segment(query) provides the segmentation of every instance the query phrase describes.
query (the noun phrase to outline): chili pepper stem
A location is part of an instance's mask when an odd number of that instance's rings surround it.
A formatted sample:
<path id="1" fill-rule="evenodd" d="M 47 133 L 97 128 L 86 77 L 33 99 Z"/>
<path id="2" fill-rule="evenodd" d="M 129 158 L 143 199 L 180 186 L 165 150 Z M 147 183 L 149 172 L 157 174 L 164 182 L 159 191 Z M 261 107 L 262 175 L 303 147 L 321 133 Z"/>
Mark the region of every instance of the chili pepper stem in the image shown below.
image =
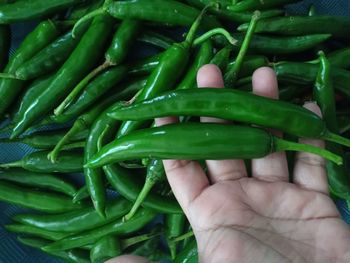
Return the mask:
<path id="1" fill-rule="evenodd" d="M 97 9 L 84 16 L 80 19 L 77 21 L 72 30 L 72 37 L 75 38 L 76 36 L 76 32 L 78 31 L 78 27 L 86 21 L 91 19 L 95 17 L 95 16 L 102 15 L 106 13 L 105 9 L 103 7 L 98 9 Z"/>
<path id="2" fill-rule="evenodd" d="M 208 40 L 210 38 L 214 36 L 215 35 L 221 34 L 222 35 L 228 40 L 230 44 L 235 45 L 237 42 L 237 40 L 232 37 L 228 31 L 223 28 L 215 28 L 205 33 L 193 41 L 193 46 L 197 46 Z"/>
<path id="3" fill-rule="evenodd" d="M 239 72 L 242 66 L 244 59 L 245 56 L 248 50 L 253 37 L 254 31 L 255 33 L 256 26 L 260 16 L 260 12 L 259 11 L 255 11 L 250 22 L 248 30 L 244 39 L 241 47 L 237 56 L 236 61 L 233 67 L 229 70 L 225 79 L 225 84 L 229 87 L 233 87 L 235 84 L 237 80 Z"/>
<path id="4" fill-rule="evenodd" d="M 101 72 L 110 67 L 116 65 L 108 61 L 105 61 L 104 63 L 96 68 L 92 71 L 82 80 L 80 82 L 70 93 L 60 105 L 54 110 L 54 114 L 57 116 L 61 115 L 66 108 L 72 103 L 79 94 L 84 87 L 95 77 Z"/>
<path id="5" fill-rule="evenodd" d="M 72 136 L 81 131 L 85 128 L 83 120 L 77 119 L 74 123 L 72 127 L 70 129 L 62 138 L 57 144 L 54 148 L 48 155 L 48 159 L 53 163 L 55 163 L 57 160 L 59 154 L 65 144 L 69 141 Z"/>
<path id="6" fill-rule="evenodd" d="M 339 165 L 343 163 L 342 157 L 339 156 L 327 150 L 321 148 L 306 144 L 296 143 L 289 141 L 284 140 L 276 137 L 273 138 L 275 150 L 278 151 L 294 151 L 305 152 L 315 154 L 320 156 Z"/>
<path id="7" fill-rule="evenodd" d="M 134 203 L 130 211 L 123 217 L 123 221 L 127 221 L 131 219 L 135 214 L 145 198 L 146 198 L 148 194 L 156 183 L 156 181 L 148 178 L 147 177 L 144 185 L 142 189 Z"/>
<path id="8" fill-rule="evenodd" d="M 179 242 L 193 236 L 194 235 L 193 231 L 190 231 L 182 235 L 172 239 L 173 242 Z"/>
<path id="9" fill-rule="evenodd" d="M 350 140 L 346 138 L 336 134 L 328 131 L 322 138 L 326 139 L 325 140 L 340 144 L 341 145 L 348 147 L 350 147 Z"/>

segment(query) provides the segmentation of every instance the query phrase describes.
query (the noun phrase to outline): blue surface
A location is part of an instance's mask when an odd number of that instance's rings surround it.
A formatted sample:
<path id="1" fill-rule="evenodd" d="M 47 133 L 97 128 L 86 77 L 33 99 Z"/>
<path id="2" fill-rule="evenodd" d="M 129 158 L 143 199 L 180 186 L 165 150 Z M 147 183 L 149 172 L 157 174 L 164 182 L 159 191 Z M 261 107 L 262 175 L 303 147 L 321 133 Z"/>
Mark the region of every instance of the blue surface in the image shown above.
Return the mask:
<path id="1" fill-rule="evenodd" d="M 16 241 L 16 235 L 8 233 L 3 227 L 6 224 L 10 223 L 10 218 L 15 214 L 27 211 L 17 207 L 0 202 L 0 263 L 52 263 L 61 262 L 37 250 L 22 245 Z M 308 9 L 311 3 L 314 3 L 318 14 L 327 14 L 349 16 L 350 14 L 350 0 L 304 0 L 301 4 L 288 6 L 291 13 L 305 13 Z M 0 144 L 0 162 L 8 162 L 20 159 L 26 154 L 33 150 L 32 149 L 22 144 Z M 34 24 L 30 23 L 24 23 L 13 27 L 14 34 L 13 35 L 12 50 L 16 48 L 21 39 L 30 31 Z M 350 224 L 350 212 L 346 207 L 346 203 L 341 200 L 337 200 L 336 203 L 345 221 Z"/>

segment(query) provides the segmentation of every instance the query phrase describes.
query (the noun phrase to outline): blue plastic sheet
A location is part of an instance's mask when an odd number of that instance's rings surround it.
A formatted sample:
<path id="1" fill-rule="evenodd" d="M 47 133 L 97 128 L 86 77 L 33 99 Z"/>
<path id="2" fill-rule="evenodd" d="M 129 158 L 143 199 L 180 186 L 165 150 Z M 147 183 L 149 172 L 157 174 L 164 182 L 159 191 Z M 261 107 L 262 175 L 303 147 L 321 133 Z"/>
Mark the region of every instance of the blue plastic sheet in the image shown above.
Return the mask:
<path id="1" fill-rule="evenodd" d="M 10 218 L 14 215 L 26 211 L 26 210 L 0 202 L 0 263 L 51 263 L 62 262 L 35 249 L 22 245 L 16 241 L 16 235 L 8 233 L 3 227 L 6 224 L 10 223 Z M 315 5 L 318 14 L 328 14 L 346 16 L 350 15 L 350 0 L 305 0 L 301 4 L 289 5 L 288 10 L 292 13 L 306 13 L 311 3 Z M 0 144 L 0 162 L 8 162 L 20 159 L 32 150 L 31 148 L 22 144 Z M 23 23 L 13 27 L 12 51 L 16 48 L 25 35 L 33 28 L 34 23 Z M 350 213 L 346 206 L 346 203 L 342 200 L 337 200 L 336 203 L 345 221 L 350 224 Z"/>

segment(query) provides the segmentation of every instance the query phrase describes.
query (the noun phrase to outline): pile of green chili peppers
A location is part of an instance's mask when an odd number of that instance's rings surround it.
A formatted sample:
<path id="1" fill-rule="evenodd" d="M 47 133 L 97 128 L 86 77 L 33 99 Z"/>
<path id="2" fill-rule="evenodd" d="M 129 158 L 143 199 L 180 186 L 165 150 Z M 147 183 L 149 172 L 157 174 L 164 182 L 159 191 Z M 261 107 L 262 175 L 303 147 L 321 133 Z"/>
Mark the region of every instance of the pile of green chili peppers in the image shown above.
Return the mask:
<path id="1" fill-rule="evenodd" d="M 0 97 L 1 144 L 15 143 L 28 145 L 34 150 L 22 159 L 0 164 L 0 201 L 34 210 L 23 214 L 16 214 L 5 228 L 19 236 L 17 241 L 69 262 L 102 262 L 125 253 L 142 256 L 154 261 L 169 260 L 173 262 L 198 262 L 197 248 L 191 227 L 175 198 L 167 182 L 162 159 L 214 160 L 259 158 L 277 151 L 305 151 L 325 157 L 330 191 L 333 197 L 343 199 L 350 203 L 350 175 L 345 157 L 350 146 L 350 53 L 349 38 L 350 18 L 321 15 L 312 6 L 308 14 L 291 16 L 285 12 L 285 5 L 298 2 L 297 0 L 188 0 L 184 1 L 168 0 L 46 0 L 3 1 L 0 5 Z M 276 72 L 279 84 L 279 101 L 252 95 L 251 75 L 258 67 L 271 66 Z M 196 74 L 199 68 L 207 63 L 216 64 L 224 73 L 225 89 L 196 88 Z M 11 24 L 36 20 L 36 27 L 26 36 L 14 53 L 9 56 L 11 41 Z M 327 143 L 326 150 L 296 142 L 299 137 L 324 139 Z M 197 122 L 199 116 L 208 116 L 235 121 L 235 125 L 229 125 Z M 159 127 L 154 126 L 154 117 L 179 116 L 180 122 Z M 316 100 L 323 114 L 323 119 L 301 106 L 307 100 Z M 269 128 L 283 131 L 288 139 L 274 137 Z M 73 173 L 79 175 L 84 184 L 78 184 L 71 178 Z M 292 158 L 288 164 L 293 167 Z"/>

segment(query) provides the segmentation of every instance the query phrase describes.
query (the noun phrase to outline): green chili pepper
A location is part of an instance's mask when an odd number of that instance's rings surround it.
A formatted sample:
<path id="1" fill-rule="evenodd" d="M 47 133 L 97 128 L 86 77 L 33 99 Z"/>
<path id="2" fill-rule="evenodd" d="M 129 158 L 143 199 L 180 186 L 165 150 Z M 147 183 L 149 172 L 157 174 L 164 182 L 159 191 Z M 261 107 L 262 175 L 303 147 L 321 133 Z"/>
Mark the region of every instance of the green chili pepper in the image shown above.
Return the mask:
<path id="1" fill-rule="evenodd" d="M 76 188 L 71 182 L 50 174 L 40 174 L 19 169 L 11 169 L 4 171 L 0 171 L 0 180 L 3 180 L 13 182 L 45 189 L 52 190 L 66 194 L 70 196 L 74 196 L 78 190 Z"/>
<path id="2" fill-rule="evenodd" d="M 121 219 L 85 232 L 78 234 L 73 235 L 43 247 L 43 251 L 54 251 L 65 250 L 90 244 L 94 243 L 102 237 L 108 235 L 112 234 L 117 235 L 126 235 L 134 232 L 142 228 L 151 221 L 153 220 L 156 214 L 153 211 L 145 209 L 140 209 L 134 217 L 129 221 L 125 222 Z"/>
<path id="3" fill-rule="evenodd" d="M 23 224 L 32 226 L 50 231 L 71 233 L 76 232 L 80 232 L 93 229 L 102 226 L 115 220 L 123 216 L 131 207 L 133 203 L 121 198 L 120 198 L 107 202 L 106 209 L 106 218 L 104 219 L 97 213 L 93 207 L 89 207 L 81 209 L 66 213 L 54 215 L 47 215 L 25 214 L 16 215 L 13 219 L 15 221 Z"/>
<path id="4" fill-rule="evenodd" d="M 233 5 L 228 6 L 227 9 L 236 12 L 242 12 L 252 10 L 260 10 L 273 8 L 278 7 L 283 7 L 284 5 L 297 2 L 299 0 L 267 0 L 263 1 L 257 0 L 243 0 Z"/>
<path id="5" fill-rule="evenodd" d="M 155 98 L 138 103 L 125 107 L 118 105 L 108 115 L 114 118 L 121 119 L 141 120 L 158 117 L 186 115 L 195 116 L 206 116 L 234 120 L 276 129 L 297 136 L 309 138 L 319 138 L 349 146 L 349 140 L 331 132 L 327 129 L 325 124 L 319 116 L 302 107 L 288 103 L 267 98 L 244 92 L 227 89 L 215 89 L 203 88 L 201 89 L 173 91 Z M 274 118 L 270 118 L 271 113 L 274 113 Z"/>
<path id="6" fill-rule="evenodd" d="M 73 197 L 73 202 L 75 203 L 83 200 L 89 197 L 90 195 L 90 194 L 86 185 L 85 185 L 81 187 L 76 193 Z"/>
<path id="7" fill-rule="evenodd" d="M 15 71 L 14 75 L 19 79 L 24 80 L 33 79 L 44 75 L 51 72 L 61 66 L 71 54 L 80 41 L 80 37 L 73 38 L 70 30 L 67 33 L 61 36 L 54 41 L 43 49 L 30 59 L 24 63 Z M 83 30 L 79 36 L 82 36 L 85 30 Z"/>
<path id="8" fill-rule="evenodd" d="M 103 237 L 95 243 L 90 252 L 90 259 L 92 263 L 103 263 L 110 259 L 118 256 L 122 254 L 122 247 L 120 242 L 118 238 L 112 235 L 107 236 Z"/>
<path id="9" fill-rule="evenodd" d="M 29 154 L 24 157 L 21 160 L 5 164 L 1 164 L 0 167 L 1 168 L 22 167 L 23 169 L 35 172 L 45 172 L 43 173 L 51 172 L 68 173 L 81 172 L 83 168 L 83 157 L 81 153 L 77 152 L 70 152 L 66 151 L 62 152 L 60 156 L 57 161 L 58 162 L 53 163 L 47 159 L 48 151 L 38 151 Z"/>
<path id="10" fill-rule="evenodd" d="M 336 117 L 336 112 L 334 92 L 332 83 L 331 70 L 331 66 L 324 53 L 320 52 L 319 54 L 320 58 L 320 67 L 314 89 L 314 95 L 318 105 L 319 105 L 322 112 L 323 118 L 327 125 L 330 130 L 334 132 L 338 132 L 338 127 Z M 331 162 L 327 162 L 326 166 L 329 185 L 330 190 L 332 194 L 340 198 L 350 199 L 350 179 L 346 164 L 341 166 L 335 165 Z M 336 144 L 328 142 L 326 148 L 331 151 L 343 157 L 344 153 L 342 147 Z"/>
<path id="11" fill-rule="evenodd" d="M 224 81 L 226 86 L 230 87 L 234 87 L 235 84 L 237 80 L 239 72 L 240 72 L 243 62 L 250 45 L 258 20 L 260 16 L 260 12 L 259 11 L 255 11 L 253 15 L 250 23 L 247 32 L 240 49 L 235 62 L 232 67 L 229 67 L 225 75 L 224 76 Z"/>
<path id="12" fill-rule="evenodd" d="M 36 0 L 27 1 L 25 0 L 18 0 L 14 2 L 6 4 L 1 6 L 0 11 L 0 24 L 10 24 L 40 18 L 53 14 L 59 11 L 67 9 L 72 6 L 83 2 L 86 0 L 59 0 L 61 1 L 53 0 L 46 1 Z"/>
<path id="13" fill-rule="evenodd" d="M 162 160 L 156 159 L 152 159 L 149 164 L 148 164 L 146 177 L 144 185 L 142 188 L 133 205 L 129 212 L 124 216 L 124 220 L 130 220 L 135 214 L 139 208 L 142 204 L 144 200 L 150 192 L 155 184 L 158 182 L 166 180 L 166 178 L 165 171 L 163 165 Z"/>
<path id="14" fill-rule="evenodd" d="M 187 245 L 187 246 L 183 248 L 183 250 L 179 253 L 174 261 L 174 263 L 180 263 L 184 262 L 189 263 L 197 263 L 198 261 L 198 253 L 196 240 L 193 238 Z"/>
<path id="15" fill-rule="evenodd" d="M 11 30 L 9 26 L 7 25 L 1 25 L 0 28 L 0 70 L 2 70 L 4 68 L 8 61 L 9 52 L 11 43 Z"/>
<path id="16" fill-rule="evenodd" d="M 283 151 L 287 150 L 292 151 L 303 151 L 317 154 L 338 164 L 342 164 L 342 158 L 323 149 L 308 145 L 295 143 L 276 138 L 266 131 L 261 129 L 244 126 L 231 126 L 219 124 L 212 124 L 184 123 L 182 124 L 174 124 L 161 127 L 147 129 L 136 131 L 117 140 L 105 146 L 96 154 L 90 160 L 85 166 L 87 167 L 94 168 L 120 161 L 147 157 L 165 159 L 201 159 L 205 160 L 236 159 L 251 159 L 265 156 L 272 152 Z M 206 150 L 210 144 L 210 151 Z"/>
<path id="17" fill-rule="evenodd" d="M 349 28 L 350 24 L 350 17 L 332 16 L 286 16 L 284 17 L 278 17 L 262 19 L 257 23 L 256 33 L 270 33 L 284 35 L 298 35 L 321 34 L 330 34 L 336 38 L 348 38 L 350 37 L 347 33 L 347 29 Z M 240 31 L 246 31 L 248 28 L 248 24 L 243 24 L 237 28 Z"/>
<path id="18" fill-rule="evenodd" d="M 251 76 L 255 70 L 261 67 L 269 65 L 268 64 L 268 59 L 264 56 L 246 56 L 244 61 L 243 62 L 240 70 L 238 74 L 238 78 L 242 78 L 244 77 Z M 235 60 L 227 64 L 228 69 L 226 71 L 225 75 L 229 73 L 226 73 L 231 70 L 232 72 L 235 62 L 236 64 L 236 60 Z"/>
<path id="19" fill-rule="evenodd" d="M 281 62 L 273 64 L 273 66 L 279 81 L 284 82 L 288 82 L 289 84 L 306 85 L 311 85 L 314 81 L 317 75 L 318 70 L 318 66 L 310 63 L 286 62 Z M 346 70 L 339 68 L 335 68 L 332 72 L 332 76 L 334 84 L 335 89 L 349 98 L 350 98 L 350 90 L 347 84 L 350 80 L 350 72 Z"/>
<path id="20" fill-rule="evenodd" d="M 30 235 L 32 236 L 44 238 L 49 240 L 56 241 L 66 237 L 70 234 L 68 233 L 64 233 L 49 231 L 44 229 L 38 228 L 32 226 L 17 224 L 11 224 L 9 225 L 5 225 L 5 229 L 10 232 L 24 234 Z"/>
<path id="21" fill-rule="evenodd" d="M 54 111 L 55 115 L 59 115 L 73 102 L 76 97 L 85 86 L 96 76 L 101 72 L 110 67 L 120 64 L 125 58 L 136 37 L 141 26 L 139 21 L 135 20 L 128 19 L 123 21 L 116 32 L 114 36 L 111 44 L 105 54 L 105 62 L 101 65 L 96 68 L 92 71 L 82 80 L 73 89 L 68 95 L 65 99 Z"/>
<path id="22" fill-rule="evenodd" d="M 58 101 L 64 97 L 69 91 L 85 74 L 91 70 L 91 69 L 99 59 L 112 28 L 110 24 L 112 21 L 110 17 L 100 16 L 95 19 L 69 58 L 59 70 L 56 74 L 54 79 L 41 95 L 36 98 L 30 106 L 26 109 L 24 115 L 20 116 L 20 120 L 15 126 L 11 135 L 11 138 L 15 138 L 29 127 L 33 122 L 43 118 L 43 116 L 55 107 Z"/>
<path id="23" fill-rule="evenodd" d="M 341 49 L 335 51 L 327 55 L 329 61 L 332 66 L 337 67 L 343 68 L 347 69 L 350 68 L 350 48 L 348 47 Z"/>
<path id="24" fill-rule="evenodd" d="M 57 37 L 60 33 L 58 28 L 53 22 L 49 21 L 43 21 L 25 38 L 16 52 L 11 58 L 5 69 L 5 73 L 14 74 L 18 67 L 20 66 Z M 6 111 L 17 97 L 24 85 L 23 81 L 12 79 L 0 79 L 0 118 L 4 115 Z"/>
<path id="25" fill-rule="evenodd" d="M 218 7 L 213 7 L 209 8 L 209 12 L 218 17 L 221 18 L 235 22 L 249 22 L 251 19 L 252 12 L 249 11 L 245 12 L 233 12 L 229 10 L 227 10 L 227 5 L 223 5 L 220 2 Z M 284 10 L 278 9 L 273 9 L 269 10 L 263 10 L 261 13 L 261 17 L 265 18 L 270 17 L 278 16 L 284 14 Z M 214 1 L 210 0 L 186 0 L 189 4 L 195 7 L 199 8 L 203 8 L 207 5 Z"/>
<path id="26" fill-rule="evenodd" d="M 163 35 L 149 30 L 144 32 L 139 36 L 138 36 L 137 40 L 140 42 L 146 43 L 165 50 L 171 47 L 172 43 L 173 45 L 175 41 L 172 39 L 164 35 Z"/>
<path id="27" fill-rule="evenodd" d="M 81 249 L 76 249 L 67 251 L 49 252 L 45 252 L 53 256 L 60 258 L 64 260 L 68 263 L 90 263 L 89 254 L 89 252 Z M 49 244 L 51 242 L 44 239 L 35 238 L 23 237 L 17 237 L 18 241 L 25 245 L 36 248 L 42 250 L 41 248 L 44 246 Z"/>
<path id="28" fill-rule="evenodd" d="M 182 234 L 183 235 L 186 218 L 184 214 L 169 214 L 165 216 L 166 236 L 168 245 L 171 255 L 172 260 L 176 259 L 177 247 L 177 243 L 172 240 Z"/>
<path id="29" fill-rule="evenodd" d="M 10 140 L 6 138 L 4 139 L 0 139 L 0 143 L 23 143 L 28 145 L 34 148 L 41 149 L 52 149 L 62 138 L 66 134 L 67 130 L 53 130 L 55 131 L 50 131 L 36 132 L 16 139 Z M 72 137 L 70 141 L 75 142 L 69 145 L 66 145 L 68 149 L 73 149 L 73 147 L 84 147 L 84 143 L 81 141 L 86 139 L 88 132 L 86 129 L 81 132 L 76 134 Z M 80 144 L 76 144 L 77 141 Z"/>
<path id="30" fill-rule="evenodd" d="M 33 209 L 49 213 L 57 213 L 70 211 L 84 207 L 78 203 L 76 204 L 72 203 L 71 198 L 64 195 L 54 193 L 50 193 L 41 191 L 36 191 L 26 188 L 22 187 L 6 182 L 1 182 L 0 187 L 0 200 L 17 205 L 24 207 Z"/>
<path id="31" fill-rule="evenodd" d="M 218 66 L 220 68 L 221 72 L 225 72 L 229 63 L 230 56 L 232 49 L 232 47 L 230 46 L 225 46 L 225 47 L 218 51 L 211 60 L 210 63 L 210 64 L 214 64 Z"/>
<path id="32" fill-rule="evenodd" d="M 128 72 L 128 75 L 133 76 L 142 76 L 149 75 L 159 64 L 160 59 L 164 52 L 161 52 L 146 58 L 142 59 L 139 61 L 132 63 L 130 63 L 130 68 Z"/>

